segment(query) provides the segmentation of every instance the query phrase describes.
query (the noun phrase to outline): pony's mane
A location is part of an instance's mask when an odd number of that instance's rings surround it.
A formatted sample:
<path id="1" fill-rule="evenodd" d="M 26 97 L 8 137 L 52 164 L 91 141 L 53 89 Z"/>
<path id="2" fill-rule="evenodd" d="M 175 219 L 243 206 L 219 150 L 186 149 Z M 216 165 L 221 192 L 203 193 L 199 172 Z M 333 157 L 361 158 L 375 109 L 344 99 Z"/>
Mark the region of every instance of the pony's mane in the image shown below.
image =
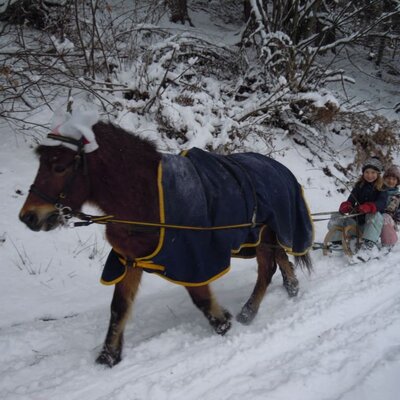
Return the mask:
<path id="1" fill-rule="evenodd" d="M 141 138 L 134 134 L 129 133 L 123 129 L 110 123 L 98 122 L 93 127 L 93 131 L 95 135 L 99 148 L 89 155 L 91 168 L 96 173 L 95 181 L 91 181 L 98 191 L 104 192 L 98 198 L 104 199 L 108 205 L 115 201 L 115 197 L 118 197 L 118 202 L 127 201 L 121 208 L 132 209 L 132 204 L 137 204 L 141 203 L 148 204 L 145 200 L 138 198 L 143 196 L 148 198 L 152 196 L 157 199 L 157 195 L 152 195 L 147 191 L 155 189 L 148 187 L 150 182 L 156 182 L 158 166 L 161 159 L 161 154 L 156 150 L 156 146 L 151 141 Z M 136 189 L 131 193 L 132 188 Z M 124 196 L 119 195 L 124 192 Z M 111 193 L 104 193 L 107 191 Z"/>
<path id="2" fill-rule="evenodd" d="M 103 153 L 109 150 L 113 151 L 117 151 L 121 153 L 127 153 L 135 156 L 141 159 L 148 159 L 159 160 L 160 156 L 157 151 L 155 144 L 151 141 L 140 137 L 121 128 L 111 123 L 99 122 L 92 127 L 97 141 Z"/>

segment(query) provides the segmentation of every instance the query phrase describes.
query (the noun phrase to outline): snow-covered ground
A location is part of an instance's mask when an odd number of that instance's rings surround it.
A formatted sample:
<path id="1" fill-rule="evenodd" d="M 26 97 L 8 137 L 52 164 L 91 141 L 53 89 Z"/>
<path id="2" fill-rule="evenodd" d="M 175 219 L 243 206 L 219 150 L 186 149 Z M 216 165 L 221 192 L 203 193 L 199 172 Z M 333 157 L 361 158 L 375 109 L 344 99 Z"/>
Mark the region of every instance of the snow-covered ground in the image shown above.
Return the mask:
<path id="1" fill-rule="evenodd" d="M 105 241 L 102 228 L 97 226 L 33 233 L 18 220 L 18 214 L 35 175 L 38 163 L 28 139 L 14 133 L 3 123 L 0 127 L 0 196 L 2 209 L 0 223 L 0 257 L 1 263 L 0 296 L 0 400 L 198 400 L 290 400 L 398 400 L 400 391 L 400 244 L 386 258 L 350 266 L 342 255 L 323 256 L 320 250 L 311 252 L 315 270 L 310 274 L 297 270 L 300 286 L 299 297 L 289 300 L 278 273 L 274 278 L 257 317 L 249 327 L 235 322 L 225 338 L 214 334 L 207 321 L 191 302 L 185 290 L 148 273 L 144 276 L 131 320 L 127 325 L 122 363 L 111 369 L 94 364 L 108 328 L 110 300 L 114 289 L 98 283 L 110 247 Z M 334 211 L 346 195 L 337 192 L 332 180 L 323 174 L 318 163 L 312 168 L 306 159 L 310 157 L 304 148 L 294 148 L 289 141 L 281 141 L 276 149 L 286 149 L 285 154 L 278 152 L 274 156 L 292 170 L 302 184 L 312 212 Z M 233 260 L 231 272 L 212 284 L 219 302 L 235 315 L 251 293 L 256 277 L 255 260 Z M 348 92 L 349 96 L 372 100 L 373 108 L 385 107 L 389 109 L 397 102 L 398 86 L 378 84 L 372 77 L 355 73 L 358 82 Z M 316 222 L 316 241 L 322 241 L 326 231 L 326 222 Z M 336 137 L 336 141 L 348 163 L 351 155 L 346 149 L 346 138 Z M 218 33 L 226 43 L 227 35 L 235 42 L 235 32 L 224 32 L 217 28 L 214 39 Z M 191 15 L 196 27 L 207 16 Z M 326 153 L 321 155 L 329 166 L 332 161 Z M 123 123 L 129 126 L 129 117 Z"/>

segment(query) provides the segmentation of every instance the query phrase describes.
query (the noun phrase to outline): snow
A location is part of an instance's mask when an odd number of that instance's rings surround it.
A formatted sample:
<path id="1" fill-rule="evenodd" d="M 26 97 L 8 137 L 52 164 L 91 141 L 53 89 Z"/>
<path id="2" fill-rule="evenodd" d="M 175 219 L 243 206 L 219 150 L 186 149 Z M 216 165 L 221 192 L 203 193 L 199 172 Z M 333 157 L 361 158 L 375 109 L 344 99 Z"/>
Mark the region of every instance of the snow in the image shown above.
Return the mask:
<path id="1" fill-rule="evenodd" d="M 102 267 L 110 249 L 104 238 L 103 228 L 97 226 L 33 233 L 18 221 L 18 214 L 37 170 L 38 162 L 32 148 L 32 138 L 13 133 L 7 124 L 0 126 L 0 194 L 2 209 L 0 224 L 0 258 L 2 262 L 0 325 L 0 400 L 165 400 L 290 400 L 397 400 L 400 392 L 400 290 L 400 246 L 396 246 L 386 258 L 350 266 L 340 253 L 324 257 L 319 249 L 312 252 L 314 270 L 312 275 L 297 269 L 300 286 L 298 298 L 288 298 L 278 272 L 274 277 L 257 317 L 251 325 L 245 327 L 234 321 L 232 328 L 224 338 L 216 335 L 200 312 L 193 305 L 184 289 L 149 274 L 144 276 L 131 318 L 126 327 L 123 360 L 111 370 L 94 363 L 108 328 L 109 309 L 113 288 L 99 284 Z M 311 167 L 307 160 L 311 156 L 305 149 L 293 146 L 289 138 L 276 138 L 277 153 L 273 156 L 291 169 L 303 186 L 312 212 L 335 211 L 345 195 L 337 193 L 333 179 L 325 176 L 318 165 Z M 235 315 L 252 292 L 256 277 L 255 260 L 233 260 L 231 272 L 212 284 L 218 301 Z M 398 86 L 378 84 L 370 75 L 358 75 L 354 85 L 348 92 L 349 96 L 370 100 L 375 107 L 381 104 L 385 116 L 397 100 Z M 158 142 L 159 148 L 179 150 L 179 142 L 161 142 L 154 124 L 131 113 L 119 116 L 118 123 Z M 203 120 L 197 122 L 192 115 L 185 115 L 187 121 L 193 120 L 193 132 L 189 145 L 207 145 L 212 127 L 211 114 L 206 114 Z M 341 151 L 343 158 L 350 156 L 343 137 L 331 137 L 332 145 Z M 326 222 L 316 222 L 316 241 L 322 241 L 326 231 Z M 337 101 L 324 94 L 315 93 L 311 99 L 316 102 Z M 175 118 L 190 111 L 177 106 L 170 117 Z M 255 141 L 253 147 L 264 153 L 264 143 Z M 194 15 L 193 20 L 198 27 L 200 15 Z M 330 155 L 321 152 L 321 156 L 328 160 Z"/>
<path id="2" fill-rule="evenodd" d="M 305 100 L 310 100 L 314 103 L 316 107 L 323 107 L 327 104 L 330 103 L 339 108 L 339 103 L 335 97 L 331 93 L 309 92 L 307 93 L 298 95 L 299 98 Z"/>
<path id="3" fill-rule="evenodd" d="M 57 38 L 53 36 L 51 36 L 51 40 L 58 53 L 65 53 L 69 51 L 74 49 L 74 45 L 69 39 L 65 38 L 62 41 Z"/>

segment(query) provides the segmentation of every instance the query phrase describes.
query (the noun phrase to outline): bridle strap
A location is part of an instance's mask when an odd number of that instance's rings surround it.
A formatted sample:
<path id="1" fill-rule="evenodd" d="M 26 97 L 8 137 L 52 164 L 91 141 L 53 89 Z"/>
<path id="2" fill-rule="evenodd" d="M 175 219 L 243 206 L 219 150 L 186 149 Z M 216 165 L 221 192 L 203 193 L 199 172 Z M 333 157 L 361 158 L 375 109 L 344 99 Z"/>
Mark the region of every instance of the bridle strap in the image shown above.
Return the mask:
<path id="1" fill-rule="evenodd" d="M 83 137 L 79 139 L 69 138 L 71 137 L 64 136 L 57 134 L 56 134 L 51 133 L 47 135 L 47 138 L 75 145 L 77 148 L 78 153 L 82 152 L 85 144 L 85 141 Z"/>
<path id="2" fill-rule="evenodd" d="M 30 188 L 30 192 L 36 195 L 45 201 L 59 208 L 64 208 L 62 201 L 66 198 L 72 187 L 72 185 L 77 175 L 78 170 L 82 167 L 85 176 L 87 176 L 87 172 L 86 159 L 84 149 L 85 142 L 83 137 L 79 139 L 76 139 L 51 133 L 47 135 L 47 138 L 71 144 L 77 147 L 76 154 L 74 159 L 71 163 L 66 166 L 67 168 L 73 165 L 73 169 L 66 181 L 63 188 L 56 198 L 52 197 L 41 191 L 32 184 Z"/>
<path id="3" fill-rule="evenodd" d="M 49 203 L 54 205 L 58 203 L 58 199 L 57 199 L 53 197 L 49 196 L 38 189 L 37 188 L 37 187 L 32 184 L 29 190 L 29 192 L 34 194 L 39 197 L 43 200 Z"/>

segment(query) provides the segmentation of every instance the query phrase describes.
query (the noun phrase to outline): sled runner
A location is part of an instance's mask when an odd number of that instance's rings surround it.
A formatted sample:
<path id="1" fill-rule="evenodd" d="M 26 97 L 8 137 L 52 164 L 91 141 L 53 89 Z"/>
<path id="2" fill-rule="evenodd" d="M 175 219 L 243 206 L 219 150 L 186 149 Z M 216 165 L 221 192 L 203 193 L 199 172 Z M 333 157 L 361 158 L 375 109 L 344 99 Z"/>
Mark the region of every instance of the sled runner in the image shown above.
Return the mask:
<path id="1" fill-rule="evenodd" d="M 345 255 L 350 256 L 354 255 L 354 250 L 351 248 L 353 247 L 351 242 L 354 238 L 356 242 L 355 245 L 357 248 L 360 246 L 361 232 L 358 226 L 351 225 L 344 227 L 334 226 L 328 231 L 324 239 L 322 247 L 323 255 L 327 255 L 333 251 L 343 251 Z M 332 243 L 332 238 L 337 231 L 341 232 L 341 242 L 342 248 L 336 247 Z"/>
<path id="2" fill-rule="evenodd" d="M 362 241 L 362 234 L 361 230 L 358 226 L 352 225 L 353 226 L 341 227 L 332 227 L 327 233 L 324 239 L 323 243 L 315 242 L 313 246 L 314 251 L 321 248 L 324 256 L 331 254 L 334 252 L 341 252 L 346 256 L 350 265 L 367 262 L 367 261 L 379 259 L 390 253 L 393 246 L 385 246 L 378 243 L 376 250 L 376 254 L 369 254 L 368 259 L 364 259 L 358 251 L 360 249 Z M 341 233 L 341 240 L 332 242 L 332 238 L 336 235 L 338 231 Z"/>

